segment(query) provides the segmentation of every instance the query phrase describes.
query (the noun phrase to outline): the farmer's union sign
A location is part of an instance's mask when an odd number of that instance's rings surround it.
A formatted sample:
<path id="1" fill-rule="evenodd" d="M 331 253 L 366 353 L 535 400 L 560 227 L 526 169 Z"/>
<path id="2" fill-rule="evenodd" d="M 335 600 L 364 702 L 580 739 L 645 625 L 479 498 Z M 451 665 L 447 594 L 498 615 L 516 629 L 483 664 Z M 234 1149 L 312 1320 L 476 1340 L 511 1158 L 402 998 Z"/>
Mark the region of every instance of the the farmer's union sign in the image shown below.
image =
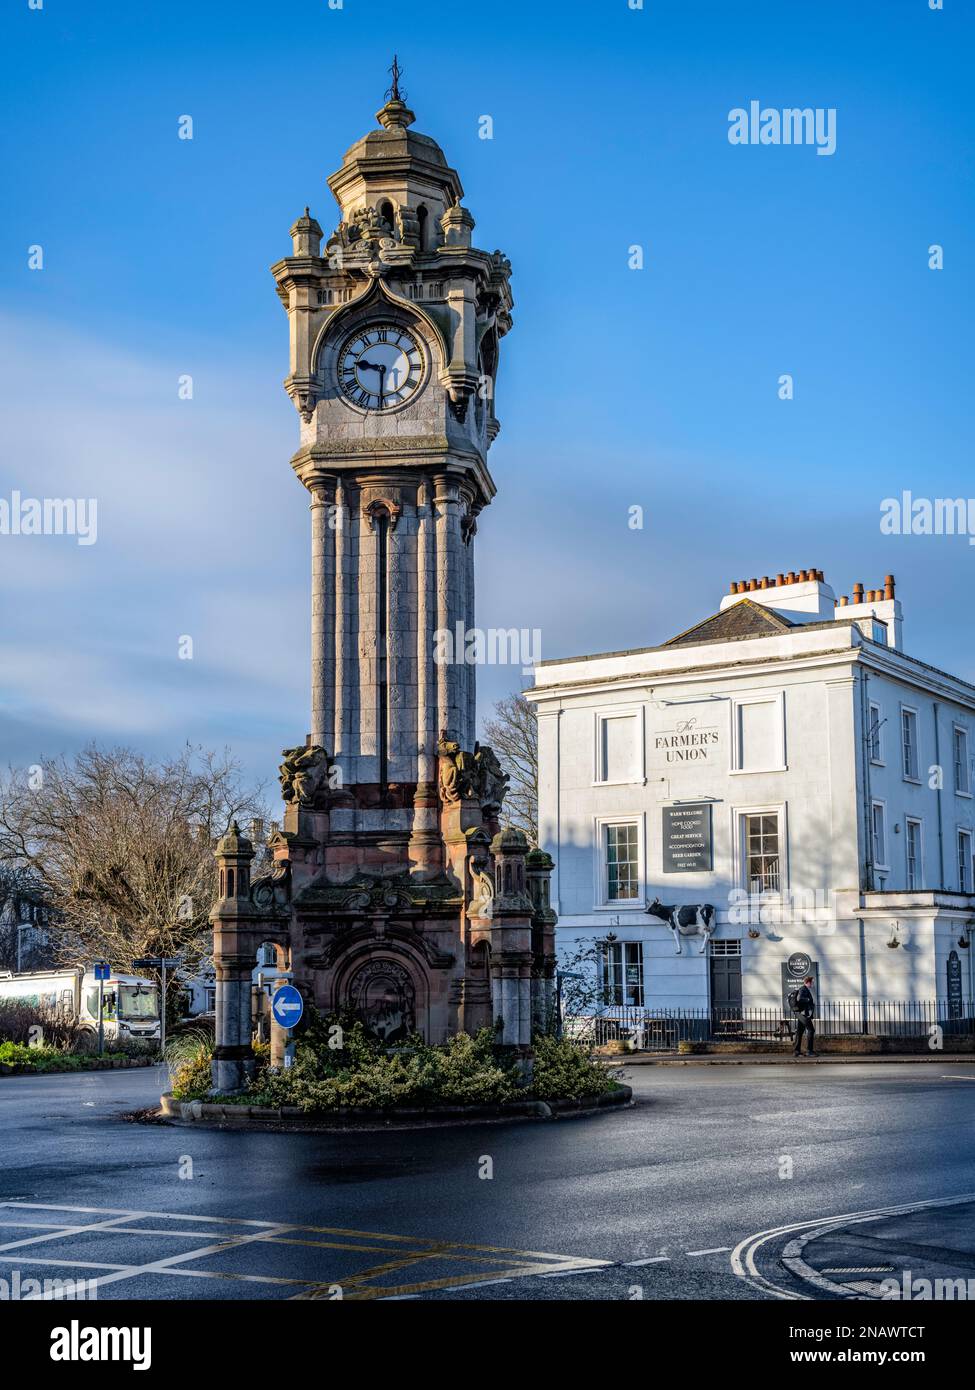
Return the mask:
<path id="1" fill-rule="evenodd" d="M 657 731 L 652 736 L 652 748 L 654 761 L 659 765 L 675 765 L 689 763 L 708 763 L 714 761 L 720 742 L 719 729 L 713 726 L 700 726 L 696 718 L 691 717 L 676 724 L 673 728 Z"/>

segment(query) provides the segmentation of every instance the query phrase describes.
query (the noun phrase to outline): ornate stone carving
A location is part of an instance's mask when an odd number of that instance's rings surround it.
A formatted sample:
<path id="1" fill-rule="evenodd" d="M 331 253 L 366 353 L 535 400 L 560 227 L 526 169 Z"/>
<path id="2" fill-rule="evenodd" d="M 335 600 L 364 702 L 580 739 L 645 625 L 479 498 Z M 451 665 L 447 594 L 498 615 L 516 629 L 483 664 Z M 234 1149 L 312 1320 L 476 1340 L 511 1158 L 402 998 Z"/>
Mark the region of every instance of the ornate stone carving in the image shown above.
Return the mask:
<path id="1" fill-rule="evenodd" d="M 284 761 L 279 765 L 279 774 L 282 796 L 285 802 L 311 809 L 323 809 L 327 803 L 330 790 L 329 772 L 330 768 L 330 759 L 325 749 L 318 744 L 307 747 L 299 747 L 283 750 Z"/>
<path id="2" fill-rule="evenodd" d="M 511 776 L 504 771 L 491 746 L 475 743 L 474 760 L 477 772 L 477 795 L 483 809 L 487 812 L 499 813 Z"/>
<path id="3" fill-rule="evenodd" d="M 470 848 L 469 866 L 474 890 L 474 895 L 467 909 L 467 917 L 472 918 L 487 919 L 491 918 L 494 893 L 494 881 L 488 839 L 483 831 L 476 830 L 468 833 L 468 841 Z"/>
<path id="4" fill-rule="evenodd" d="M 278 860 L 275 864 L 271 872 L 256 879 L 251 886 L 251 898 L 257 908 L 269 912 L 289 909 L 291 893 L 291 865 L 289 860 Z"/>
<path id="5" fill-rule="evenodd" d="M 442 735 L 438 743 L 440 795 L 445 802 L 454 803 L 464 800 L 474 800 L 488 813 L 498 814 L 507 789 L 509 775 L 504 771 L 490 746 L 475 743 L 473 754 L 462 750 L 459 743 Z"/>
<path id="6" fill-rule="evenodd" d="M 440 795 L 445 802 L 456 803 L 465 800 L 475 800 L 478 796 L 478 774 L 474 755 L 463 750 L 458 742 L 442 735 L 438 743 Z"/>

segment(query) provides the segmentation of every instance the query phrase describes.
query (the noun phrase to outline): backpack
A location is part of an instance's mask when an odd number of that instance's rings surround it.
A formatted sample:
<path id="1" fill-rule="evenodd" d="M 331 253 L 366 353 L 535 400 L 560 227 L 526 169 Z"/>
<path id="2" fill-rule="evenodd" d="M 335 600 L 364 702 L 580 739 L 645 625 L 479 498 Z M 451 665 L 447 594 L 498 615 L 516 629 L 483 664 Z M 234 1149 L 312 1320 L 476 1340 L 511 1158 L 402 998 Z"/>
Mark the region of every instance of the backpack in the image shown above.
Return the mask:
<path id="1" fill-rule="evenodd" d="M 787 997 L 789 1006 L 793 1013 L 796 1014 L 800 1013 L 800 1007 L 798 998 L 799 990 L 795 988 L 795 990 L 790 991 Z"/>

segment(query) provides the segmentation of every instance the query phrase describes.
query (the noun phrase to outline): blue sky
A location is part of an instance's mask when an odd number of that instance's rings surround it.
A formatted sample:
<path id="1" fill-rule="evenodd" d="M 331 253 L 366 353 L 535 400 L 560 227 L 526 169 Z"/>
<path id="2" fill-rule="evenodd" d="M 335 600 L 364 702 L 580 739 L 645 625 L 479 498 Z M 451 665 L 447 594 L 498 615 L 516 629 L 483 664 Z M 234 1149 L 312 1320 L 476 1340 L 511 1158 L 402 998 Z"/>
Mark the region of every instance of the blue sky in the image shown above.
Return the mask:
<path id="1" fill-rule="evenodd" d="M 82 548 L 68 537 L 0 537 L 0 760 L 28 763 L 95 738 L 163 750 L 189 740 L 233 747 L 255 774 L 271 775 L 280 750 L 307 730 L 308 522 L 306 499 L 287 462 L 297 443 L 297 418 L 280 385 L 287 370 L 287 324 L 267 268 L 289 249 L 288 228 L 306 202 L 328 230 L 338 217 L 324 181 L 351 143 L 373 125 L 395 49 L 419 129 L 436 137 L 460 173 L 479 246 L 504 249 L 514 263 L 515 327 L 505 342 L 496 403 L 503 430 L 490 459 L 500 494 L 478 528 L 478 624 L 541 628 L 543 656 L 655 644 L 714 610 L 731 579 L 816 565 L 840 593 L 896 573 L 910 652 L 975 680 L 970 594 L 975 552 L 965 538 L 881 536 L 880 500 L 905 488 L 929 497 L 971 495 L 972 10 L 957 0 L 932 13 L 926 0 L 789 0 L 650 0 L 460 6 L 383 0 L 238 0 L 148 7 L 115 0 L 8 0 L 0 25 L 5 116 L 0 129 L 7 211 L 0 229 L 0 495 L 98 497 L 98 544 Z M 766 106 L 835 107 L 837 150 L 728 144 L 728 112 L 754 99 Z M 480 710 L 521 681 L 514 667 L 479 673 Z M 930 244 L 944 245 L 945 270 L 928 269 Z M 780 374 L 794 376 L 795 400 L 778 399 Z M 193 375 L 194 401 L 178 400 L 177 379 Z M 194 140 L 176 139 L 182 114 L 193 115 Z M 642 532 L 626 525 L 632 504 L 646 508 Z M 40 244 L 45 269 L 27 269 L 28 246 Z M 627 268 L 632 244 L 644 246 L 645 269 Z M 194 637 L 193 661 L 178 660 L 180 636 Z M 481 115 L 493 116 L 494 139 L 477 138 Z"/>

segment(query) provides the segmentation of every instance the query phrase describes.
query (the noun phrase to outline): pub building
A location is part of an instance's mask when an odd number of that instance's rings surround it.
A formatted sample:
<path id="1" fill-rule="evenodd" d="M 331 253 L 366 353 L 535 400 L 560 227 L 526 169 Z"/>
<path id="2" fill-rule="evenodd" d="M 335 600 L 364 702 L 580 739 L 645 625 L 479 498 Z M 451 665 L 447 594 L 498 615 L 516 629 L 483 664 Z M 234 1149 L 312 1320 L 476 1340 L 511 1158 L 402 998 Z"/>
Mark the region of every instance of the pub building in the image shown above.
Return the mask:
<path id="1" fill-rule="evenodd" d="M 944 1001 L 949 1017 L 971 1016 L 973 993 L 973 745 L 975 686 L 906 654 L 893 575 L 880 587 L 837 598 L 819 569 L 735 582 L 715 613 L 656 647 L 541 662 L 527 696 L 537 707 L 539 734 L 539 844 L 555 859 L 551 902 L 559 916 L 559 955 L 608 936 L 604 980 L 611 1003 L 652 1009 L 705 1009 L 719 1005 L 779 1010 L 798 977 L 812 973 L 820 1001 Z M 671 929 L 666 909 L 681 908 L 684 935 Z"/>

